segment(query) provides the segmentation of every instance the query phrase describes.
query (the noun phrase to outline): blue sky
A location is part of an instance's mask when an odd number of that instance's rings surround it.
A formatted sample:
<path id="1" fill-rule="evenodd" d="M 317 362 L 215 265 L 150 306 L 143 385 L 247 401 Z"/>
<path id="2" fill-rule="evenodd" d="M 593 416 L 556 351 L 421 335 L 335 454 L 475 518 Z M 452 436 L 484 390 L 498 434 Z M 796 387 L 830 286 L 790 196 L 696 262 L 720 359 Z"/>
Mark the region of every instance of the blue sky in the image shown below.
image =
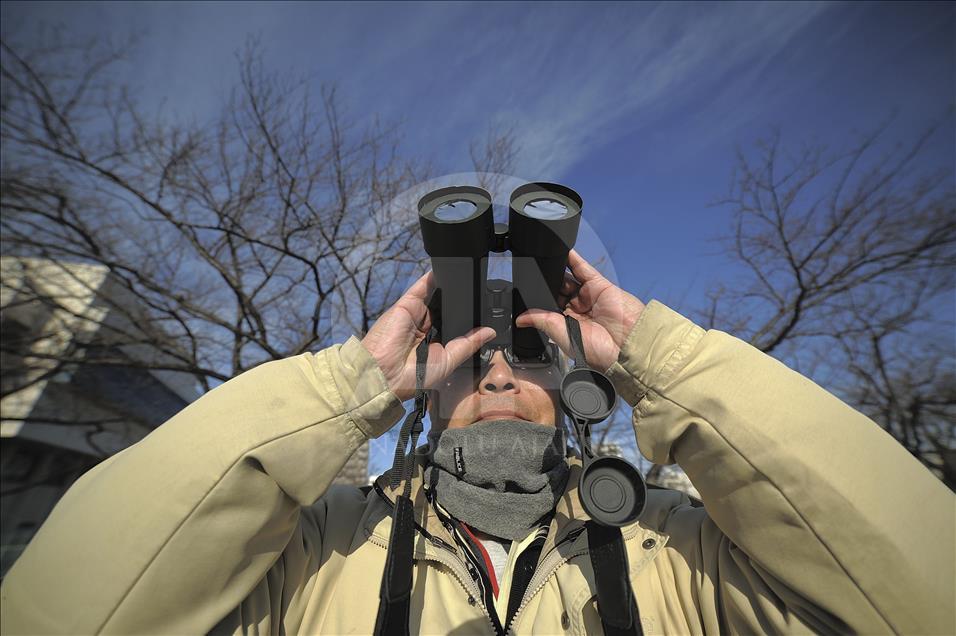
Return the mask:
<path id="1" fill-rule="evenodd" d="M 142 42 L 126 68 L 128 81 L 139 86 L 143 99 L 186 117 L 204 118 L 215 112 L 237 76 L 235 56 L 250 35 L 259 36 L 271 69 L 311 76 L 316 86 L 335 83 L 351 115 L 403 122 L 405 151 L 429 158 L 442 173 L 468 170 L 468 144 L 495 123 L 514 128 L 520 150 L 516 176 L 565 182 L 584 195 L 585 217 L 611 255 L 620 284 L 634 292 L 678 305 L 691 304 L 727 267 L 713 239 L 726 225 L 727 211 L 710 205 L 727 191 L 735 151 L 780 125 L 786 141 L 818 140 L 839 145 L 893 117 L 887 141 L 905 140 L 941 116 L 954 99 L 956 22 L 953 3 L 848 4 L 442 3 L 88 3 L 3 4 L 4 31 L 33 28 L 40 20 L 62 24 L 71 32 L 117 38 L 138 32 Z M 934 147 L 936 167 L 954 167 L 952 117 Z"/>
<path id="2" fill-rule="evenodd" d="M 61 24 L 74 33 L 117 37 L 142 33 L 141 45 L 126 67 L 127 80 L 139 86 L 146 102 L 162 103 L 181 116 L 201 119 L 214 113 L 236 77 L 235 55 L 250 34 L 260 37 L 270 68 L 309 75 L 317 85 L 335 83 L 352 116 L 403 122 L 404 151 L 431 159 L 441 173 L 469 170 L 468 143 L 494 124 L 514 127 L 519 147 L 517 177 L 560 181 L 580 191 L 585 201 L 584 215 L 600 244 L 609 250 L 620 285 L 646 299 L 656 297 L 684 311 L 700 305 L 703 292 L 716 282 L 732 283 L 733 271 L 713 240 L 727 225 L 729 210 L 709 205 L 727 192 L 735 151 L 780 125 L 785 142 L 820 141 L 840 147 L 892 117 L 887 142 L 908 140 L 933 122 L 947 116 L 926 160 L 928 169 L 956 171 L 954 119 L 944 113 L 956 98 L 956 6 L 952 3 L 847 4 L 441 3 L 206 3 L 6 4 L 1 7 L 4 33 L 33 29 L 40 19 Z"/>

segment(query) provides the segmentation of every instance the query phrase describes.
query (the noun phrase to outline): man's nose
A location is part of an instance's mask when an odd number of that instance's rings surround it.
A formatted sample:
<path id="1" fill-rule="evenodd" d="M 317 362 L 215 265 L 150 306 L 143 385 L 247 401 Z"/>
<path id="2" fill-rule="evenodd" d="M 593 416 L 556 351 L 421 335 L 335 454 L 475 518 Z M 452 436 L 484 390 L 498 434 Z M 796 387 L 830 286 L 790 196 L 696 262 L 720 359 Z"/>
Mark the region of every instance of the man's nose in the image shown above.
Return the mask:
<path id="1" fill-rule="evenodd" d="M 520 391 L 518 381 L 514 374 L 513 370 L 506 360 L 501 351 L 495 351 L 490 361 L 487 371 L 481 379 L 479 386 L 479 393 L 491 393 L 516 392 Z"/>

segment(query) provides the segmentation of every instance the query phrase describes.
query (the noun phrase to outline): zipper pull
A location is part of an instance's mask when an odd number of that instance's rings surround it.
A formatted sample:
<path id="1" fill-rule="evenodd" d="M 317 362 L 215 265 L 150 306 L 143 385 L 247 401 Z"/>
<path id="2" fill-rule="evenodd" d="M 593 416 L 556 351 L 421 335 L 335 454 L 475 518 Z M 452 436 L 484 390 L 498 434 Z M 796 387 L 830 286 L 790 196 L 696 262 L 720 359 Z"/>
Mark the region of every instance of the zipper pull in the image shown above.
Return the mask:
<path id="1" fill-rule="evenodd" d="M 453 547 L 448 544 L 441 539 L 437 537 L 431 536 L 429 539 L 431 543 L 437 547 L 450 551 L 454 553 L 456 552 Z"/>

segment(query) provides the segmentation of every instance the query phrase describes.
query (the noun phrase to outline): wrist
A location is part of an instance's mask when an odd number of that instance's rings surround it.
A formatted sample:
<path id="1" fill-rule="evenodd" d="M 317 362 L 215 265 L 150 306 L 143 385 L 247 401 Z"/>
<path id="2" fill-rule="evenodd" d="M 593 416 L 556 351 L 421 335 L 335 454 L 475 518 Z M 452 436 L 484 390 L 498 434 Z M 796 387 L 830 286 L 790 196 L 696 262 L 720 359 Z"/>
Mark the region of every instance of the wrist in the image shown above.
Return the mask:
<path id="1" fill-rule="evenodd" d="M 646 309 L 646 305 L 635 297 L 630 296 L 622 303 L 623 307 L 620 329 L 614 334 L 615 342 L 619 349 L 623 350 L 628 339 Z"/>
<path id="2" fill-rule="evenodd" d="M 390 365 L 388 363 L 387 355 L 380 352 L 380 348 L 374 337 L 367 336 L 360 341 L 363 348 L 373 362 L 376 368 L 384 379 L 388 389 L 394 391 L 394 387 L 396 386 L 397 378 L 392 376 L 389 372 Z"/>
<path id="3" fill-rule="evenodd" d="M 363 343 L 354 336 L 339 347 L 332 347 L 321 355 L 325 356 L 328 371 L 331 375 L 339 394 L 344 410 L 350 412 L 353 423 L 369 438 L 375 438 L 391 428 L 404 412 L 402 402 L 391 389 L 379 363 Z"/>
<path id="4" fill-rule="evenodd" d="M 617 359 L 606 372 L 623 399 L 633 406 L 650 390 L 659 390 L 668 385 L 683 362 L 704 335 L 704 330 L 677 312 L 656 301 L 651 301 L 641 312 L 628 333 Z"/>

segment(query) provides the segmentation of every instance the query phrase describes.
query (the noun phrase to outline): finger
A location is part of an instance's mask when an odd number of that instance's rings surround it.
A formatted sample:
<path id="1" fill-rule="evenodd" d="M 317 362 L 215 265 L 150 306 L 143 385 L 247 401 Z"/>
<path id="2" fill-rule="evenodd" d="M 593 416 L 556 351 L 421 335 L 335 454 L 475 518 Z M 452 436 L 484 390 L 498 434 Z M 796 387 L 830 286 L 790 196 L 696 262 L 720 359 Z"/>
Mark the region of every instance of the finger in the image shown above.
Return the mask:
<path id="1" fill-rule="evenodd" d="M 564 314 L 549 311 L 541 309 L 528 309 L 516 318 L 516 325 L 520 327 L 533 327 L 543 332 L 563 350 L 566 354 L 570 355 L 570 342 L 567 332 L 567 328 Z"/>
<path id="2" fill-rule="evenodd" d="M 589 263 L 574 250 L 569 251 L 568 264 L 575 278 L 583 284 L 590 280 L 602 278 L 602 275 Z"/>
<path id="3" fill-rule="evenodd" d="M 428 323 L 427 301 L 434 291 L 436 285 L 433 271 L 429 271 L 422 276 L 396 301 L 395 306 L 404 308 L 411 316 L 416 326 L 421 329 Z"/>
<path id="4" fill-rule="evenodd" d="M 572 313 L 579 315 L 586 315 L 591 309 L 591 305 L 579 296 L 574 296 L 569 299 L 568 303 L 565 307 L 565 312 L 570 314 Z"/>
<path id="5" fill-rule="evenodd" d="M 470 357 L 479 350 L 482 345 L 494 338 L 496 333 L 492 327 L 479 327 L 471 330 L 465 334 L 449 341 L 444 347 L 445 355 L 445 372 L 450 372 L 462 364 Z"/>
<path id="6" fill-rule="evenodd" d="M 407 291 L 405 292 L 400 300 L 410 299 L 425 302 L 428 300 L 435 288 L 435 279 L 433 271 L 429 270 L 411 285 Z"/>
<path id="7" fill-rule="evenodd" d="M 580 298 L 577 292 L 569 295 L 563 294 L 559 294 L 557 298 L 557 303 L 559 308 L 562 313 L 564 309 Z"/>
<path id="8" fill-rule="evenodd" d="M 571 295 L 580 289 L 581 285 L 573 276 L 570 272 L 565 272 L 564 278 L 560 287 L 559 290 L 562 294 Z"/>

